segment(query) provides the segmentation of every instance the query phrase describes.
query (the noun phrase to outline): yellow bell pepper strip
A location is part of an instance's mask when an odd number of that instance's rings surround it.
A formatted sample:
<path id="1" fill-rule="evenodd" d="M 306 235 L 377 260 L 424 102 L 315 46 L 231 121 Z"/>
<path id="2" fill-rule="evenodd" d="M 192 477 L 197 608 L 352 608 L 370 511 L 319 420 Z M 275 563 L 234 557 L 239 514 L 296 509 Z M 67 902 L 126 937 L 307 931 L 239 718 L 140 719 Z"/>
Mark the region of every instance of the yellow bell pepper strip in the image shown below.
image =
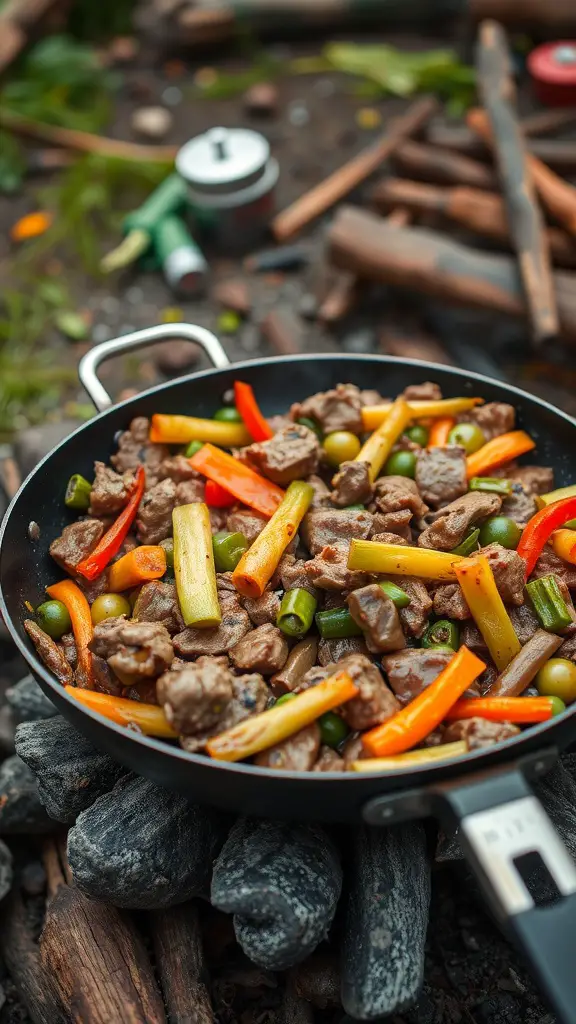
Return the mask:
<path id="1" fill-rule="evenodd" d="M 238 500 L 266 516 L 271 517 L 284 499 L 284 491 L 279 487 L 239 461 L 211 444 L 205 444 L 189 461 L 193 468 L 231 493 Z"/>
<path id="2" fill-rule="evenodd" d="M 551 541 L 552 547 L 556 555 L 572 564 L 576 564 L 576 534 L 573 530 L 567 529 L 561 529 L 555 531 L 552 535 Z"/>
<path id="3" fill-rule="evenodd" d="M 93 689 L 93 669 L 92 654 L 88 646 L 93 637 L 93 626 L 89 604 L 86 597 L 77 584 L 70 580 L 65 580 L 47 587 L 47 594 L 53 599 L 61 601 L 67 609 L 71 620 L 77 654 L 76 680 L 82 688 Z"/>
<path id="4" fill-rule="evenodd" d="M 484 475 L 487 471 L 495 469 L 513 460 L 535 448 L 535 443 L 525 431 L 517 430 L 496 437 L 489 441 L 473 454 L 467 457 L 467 479 Z"/>
<path id="5" fill-rule="evenodd" d="M 555 715 L 554 698 L 549 697 L 489 697 L 462 699 L 456 702 L 446 716 L 446 721 L 454 721 L 476 717 L 482 718 L 492 722 L 511 722 L 517 724 L 534 724 L 548 720 Z"/>
<path id="6" fill-rule="evenodd" d="M 206 746 L 208 754 L 215 759 L 233 761 L 243 760 L 279 743 L 309 725 L 325 713 L 347 702 L 358 694 L 358 690 L 347 673 L 340 672 L 284 702 L 277 704 L 270 709 L 247 719 L 223 733 L 210 739 Z"/>
<path id="7" fill-rule="evenodd" d="M 222 620 L 222 616 L 218 598 L 209 510 L 204 503 L 193 503 L 175 508 L 172 513 L 174 548 L 174 570 L 178 600 L 185 625 L 201 628 L 207 628 L 219 625 Z"/>
<path id="8" fill-rule="evenodd" d="M 575 484 L 553 490 L 553 491 L 540 495 L 534 496 L 534 499 L 539 509 L 540 509 L 557 501 L 570 497 L 576 497 L 576 484 Z"/>
<path id="9" fill-rule="evenodd" d="M 351 762 L 349 770 L 361 773 L 377 773 L 385 771 L 399 771 L 413 766 L 418 767 L 464 755 L 469 751 L 466 741 L 458 741 L 452 743 L 444 744 L 434 747 L 419 749 L 389 757 L 377 758 L 368 758 Z"/>
<path id="10" fill-rule="evenodd" d="M 101 575 L 108 564 L 120 549 L 136 517 L 145 487 L 145 472 L 143 467 L 139 466 L 136 472 L 134 484 L 127 504 L 90 554 L 75 566 L 75 571 L 91 582 Z"/>
<path id="11" fill-rule="evenodd" d="M 110 566 L 108 590 L 112 593 L 116 593 L 139 586 L 146 582 L 158 579 L 163 576 L 166 571 L 166 554 L 163 547 L 154 545 L 141 545 L 124 555 Z"/>
<path id="12" fill-rule="evenodd" d="M 530 576 L 543 549 L 553 533 L 576 515 L 576 496 L 565 498 L 546 506 L 538 511 L 528 522 L 524 529 L 516 551 L 526 561 L 526 579 Z"/>
<path id="13" fill-rule="evenodd" d="M 289 486 L 281 503 L 262 531 L 242 557 L 233 573 L 232 580 L 239 593 L 246 597 L 257 598 L 261 596 L 275 571 L 285 550 L 296 535 L 300 524 L 314 497 L 314 491 L 311 485 L 302 481 L 293 481 Z"/>
<path id="14" fill-rule="evenodd" d="M 478 397 L 435 400 L 416 400 L 408 403 L 411 411 L 412 418 L 417 419 L 447 417 L 453 417 L 466 412 L 478 405 L 483 404 L 484 400 Z M 389 402 L 374 406 L 365 406 L 362 410 L 363 427 L 366 432 L 374 430 L 381 425 L 389 414 L 393 404 Z"/>
<path id="15" fill-rule="evenodd" d="M 355 460 L 369 463 L 370 467 L 369 473 L 372 483 L 376 480 L 395 443 L 413 418 L 413 414 L 407 402 L 402 398 L 398 398 L 392 405 L 388 414 L 383 422 L 372 434 L 361 448 Z"/>
<path id="16" fill-rule="evenodd" d="M 416 547 L 352 539 L 348 561 L 348 568 L 379 574 L 407 576 L 417 576 L 421 578 L 440 581 L 455 581 L 455 568 L 463 557 L 450 553 Z"/>
<path id="17" fill-rule="evenodd" d="M 248 430 L 243 423 L 225 422 L 217 420 L 199 418 L 181 415 L 153 414 L 149 438 L 151 442 L 169 444 L 186 444 L 194 440 L 221 446 L 225 448 L 239 447 L 250 444 L 252 439 Z"/>
<path id="18" fill-rule="evenodd" d="M 485 670 L 486 665 L 472 652 L 466 646 L 462 646 L 434 681 L 409 704 L 381 725 L 365 733 L 362 737 L 363 747 L 370 757 L 386 757 L 403 753 L 409 750 L 426 738 L 445 718 L 450 709 L 474 681 Z"/>
<path id="19" fill-rule="evenodd" d="M 486 555 L 479 554 L 460 561 L 455 570 L 457 578 L 472 615 L 488 647 L 490 653 L 499 671 L 503 671 L 519 652 L 521 646 L 507 611 L 496 586 L 493 573 Z"/>
<path id="20" fill-rule="evenodd" d="M 177 738 L 178 734 L 168 722 L 161 706 L 141 702 L 93 691 L 80 690 L 67 684 L 64 689 L 80 703 L 92 710 L 97 712 L 115 723 L 126 726 L 132 723 L 136 724 L 144 735 L 167 739 Z"/>
<path id="21" fill-rule="evenodd" d="M 455 425 L 456 421 L 453 417 L 442 417 L 433 420 L 429 432 L 428 444 L 427 447 L 443 447 L 447 445 L 450 432 Z"/>

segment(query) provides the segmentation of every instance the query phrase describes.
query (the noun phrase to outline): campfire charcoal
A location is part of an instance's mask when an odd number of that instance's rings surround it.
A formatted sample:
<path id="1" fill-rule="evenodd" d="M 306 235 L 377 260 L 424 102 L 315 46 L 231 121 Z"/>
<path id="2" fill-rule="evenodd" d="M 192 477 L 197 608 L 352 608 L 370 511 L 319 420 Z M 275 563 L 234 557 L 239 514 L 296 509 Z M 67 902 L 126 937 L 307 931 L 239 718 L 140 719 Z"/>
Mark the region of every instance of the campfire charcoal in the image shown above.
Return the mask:
<path id="1" fill-rule="evenodd" d="M 297 993 L 293 982 L 289 977 L 284 993 L 282 1003 L 280 1010 L 280 1024 L 314 1024 L 315 1016 L 314 1011 L 310 1003 L 309 1003 Z"/>
<path id="2" fill-rule="evenodd" d="M 45 972 L 40 960 L 38 946 L 28 912 L 17 886 L 13 886 L 11 891 L 0 906 L 0 955 L 8 971 L 19 998 L 28 1011 L 29 1019 L 35 1024 L 66 1024 L 71 1018 L 64 1014 L 58 998 L 52 986 L 52 978 Z M 87 1024 L 93 1021 L 93 1017 L 77 1017 Z"/>
<path id="3" fill-rule="evenodd" d="M 0 840 L 0 901 L 4 898 L 10 889 L 13 877 L 12 862 L 12 856 L 7 846 Z"/>
<path id="4" fill-rule="evenodd" d="M 6 690 L 6 699 L 12 710 L 14 717 L 17 722 L 31 721 L 50 718 L 57 715 L 57 709 L 45 695 L 37 682 L 31 675 L 27 675 L 14 686 Z"/>
<path id="5" fill-rule="evenodd" d="M 415 1000 L 422 984 L 424 972 L 424 952 L 430 897 L 430 868 L 426 847 L 425 831 L 420 824 L 412 823 L 385 830 L 365 828 L 357 832 L 354 842 L 353 873 L 348 898 L 342 958 L 342 1005 L 350 1017 L 365 1020 L 392 1014 Z"/>
<path id="6" fill-rule="evenodd" d="M 296 992 L 303 998 L 316 1007 L 321 1009 L 340 1006 L 340 973 L 337 955 L 331 953 L 317 952 L 310 957 L 302 964 L 298 966 L 291 972 Z"/>
<path id="7" fill-rule="evenodd" d="M 212 863 L 222 844 L 226 833 L 224 818 L 215 812 L 192 805 L 183 797 L 162 788 L 144 778 L 127 776 L 80 815 L 68 835 L 68 856 L 74 879 L 81 890 L 92 899 L 110 902 L 120 907 L 135 909 L 157 909 L 180 903 L 208 892 Z"/>
<path id="8" fill-rule="evenodd" d="M 40 800 L 35 776 L 29 768 L 16 754 L 4 761 L 0 767 L 0 835 L 14 834 L 43 833 L 53 830 L 54 824 L 48 816 Z"/>
<path id="9" fill-rule="evenodd" d="M 16 733 L 16 750 L 37 778 L 39 797 L 51 818 L 64 823 L 73 823 L 78 814 L 90 806 L 99 796 L 112 788 L 120 776 L 126 773 L 125 769 L 106 755 L 100 752 L 60 716 L 41 721 L 25 722 L 18 726 Z"/>
<path id="10" fill-rule="evenodd" d="M 13 716 L 11 710 L 7 704 L 0 708 L 0 758 L 14 753 L 14 741 L 15 725 Z"/>
<path id="11" fill-rule="evenodd" d="M 459 833 L 457 829 L 454 833 L 449 835 L 441 831 L 439 834 L 438 839 L 435 858 L 437 863 L 442 863 L 452 861 L 463 860 L 463 855 L 459 841 Z"/>
<path id="12" fill-rule="evenodd" d="M 214 867 L 211 895 L 213 906 L 234 915 L 235 934 L 240 945 L 254 963 L 271 970 L 282 970 L 304 960 L 326 936 L 332 922 L 341 890 L 342 874 L 338 853 L 327 834 L 318 826 L 258 821 L 242 819 L 235 824 Z"/>

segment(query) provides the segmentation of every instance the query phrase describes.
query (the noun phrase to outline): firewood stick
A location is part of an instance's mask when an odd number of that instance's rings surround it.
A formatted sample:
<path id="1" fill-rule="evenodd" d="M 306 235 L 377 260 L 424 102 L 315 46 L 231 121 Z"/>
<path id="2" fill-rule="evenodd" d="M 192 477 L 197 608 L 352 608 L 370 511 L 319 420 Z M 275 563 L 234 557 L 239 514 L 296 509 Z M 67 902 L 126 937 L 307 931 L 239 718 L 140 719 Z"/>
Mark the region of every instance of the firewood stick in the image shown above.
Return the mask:
<path id="1" fill-rule="evenodd" d="M 535 342 L 540 343 L 558 334 L 559 325 L 551 274 L 550 254 L 524 143 L 515 108 L 515 91 L 507 40 L 503 29 L 497 22 L 485 21 L 480 26 L 476 54 L 479 90 L 490 123 L 492 140 L 506 205 L 511 236 L 517 255 Z"/>
<path id="2" fill-rule="evenodd" d="M 410 141 L 408 141 L 397 147 L 391 158 L 394 167 L 402 171 L 406 176 L 439 184 L 456 184 L 491 190 L 496 187 L 496 177 L 493 170 L 480 162 L 439 148 Z"/>
<path id="3" fill-rule="evenodd" d="M 60 860 L 60 849 L 55 839 L 51 837 L 44 841 L 42 848 L 42 859 L 46 873 L 48 898 L 52 899 L 60 888 L 66 884 L 66 881 Z"/>
<path id="4" fill-rule="evenodd" d="M 83 131 L 59 127 L 35 121 L 3 109 L 0 113 L 0 126 L 10 129 L 18 134 L 42 140 L 71 149 L 106 157 L 130 161 L 168 163 L 172 163 L 178 150 L 177 146 L 149 146 L 100 136 Z"/>
<path id="5" fill-rule="evenodd" d="M 455 126 L 434 122 L 429 125 L 426 135 L 426 142 L 431 145 L 440 147 L 461 155 L 466 155 L 478 160 L 487 161 L 491 158 L 490 149 L 472 130 L 464 125 Z M 527 142 L 527 148 L 529 152 L 560 173 L 568 174 L 576 170 L 576 141 L 552 139 L 534 137 L 529 128 L 532 119 L 526 118 L 521 123 Z"/>
<path id="6" fill-rule="evenodd" d="M 516 262 L 505 255 L 485 254 L 455 242 L 437 233 L 420 229 L 390 227 L 386 221 L 366 211 L 345 205 L 336 215 L 328 235 L 328 252 L 330 261 L 338 268 L 381 283 L 410 288 L 457 305 L 468 305 L 522 317 L 526 315 L 525 299 Z M 565 340 L 576 343 L 576 274 L 558 271 L 553 275 L 561 326 Z"/>
<path id="7" fill-rule="evenodd" d="M 215 1018 L 207 988 L 207 976 L 197 906 L 192 902 L 153 912 L 149 916 L 153 938 L 157 969 L 163 991 L 164 998 L 171 1024 L 213 1024 Z"/>
<path id="8" fill-rule="evenodd" d="M 512 28 L 535 29 L 557 32 L 572 31 L 576 29 L 576 7 L 573 0 L 469 0 L 469 16 L 476 21 L 494 17 L 503 24 Z"/>
<path id="9" fill-rule="evenodd" d="M 504 202 L 500 196 L 494 193 L 466 187 L 445 188 L 402 179 L 388 178 L 377 184 L 371 194 L 371 201 L 377 210 L 383 214 L 400 203 L 414 214 L 437 213 L 459 225 L 482 236 L 494 239 L 505 244 L 510 244 L 510 235 Z M 545 229 L 554 263 L 560 266 L 576 267 L 576 244 L 566 232 L 559 228 L 552 227 Z"/>
<path id="10" fill-rule="evenodd" d="M 34 1024 L 66 1024 L 67 1019 L 52 987 L 50 973 L 45 971 L 40 961 L 38 948 L 29 926 L 26 910 L 19 891 L 15 886 L 11 892 L 2 902 L 0 914 L 0 952 L 20 998 L 24 1004 Z"/>
<path id="11" fill-rule="evenodd" d="M 300 198 L 274 219 L 271 226 L 277 241 L 282 242 L 295 235 L 313 220 L 320 216 L 367 179 L 390 155 L 397 145 L 420 129 L 437 108 L 437 101 L 432 97 L 424 97 L 412 104 L 405 113 L 391 123 L 387 132 L 381 139 L 354 158 Z"/>

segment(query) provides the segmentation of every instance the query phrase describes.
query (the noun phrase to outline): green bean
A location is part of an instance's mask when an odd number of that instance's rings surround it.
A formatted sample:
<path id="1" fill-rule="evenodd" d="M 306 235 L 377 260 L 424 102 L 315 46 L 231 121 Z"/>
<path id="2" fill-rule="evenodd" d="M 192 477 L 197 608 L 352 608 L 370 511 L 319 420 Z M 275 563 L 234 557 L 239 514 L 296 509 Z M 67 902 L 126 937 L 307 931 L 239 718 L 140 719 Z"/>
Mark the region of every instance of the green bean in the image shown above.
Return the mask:
<path id="1" fill-rule="evenodd" d="M 320 636 L 324 639 L 331 639 L 344 638 L 362 635 L 362 631 L 352 617 L 347 608 L 336 608 L 316 613 L 315 620 Z"/>
<path id="2" fill-rule="evenodd" d="M 422 641 L 422 647 L 427 648 L 445 646 L 456 652 L 459 647 L 459 630 L 457 625 L 453 622 L 449 620 L 439 620 L 428 627 L 423 636 Z"/>
<path id="3" fill-rule="evenodd" d="M 498 494 L 506 496 L 512 494 L 512 481 L 505 479 L 485 477 L 474 477 L 469 480 L 468 485 L 470 491 L 479 491 Z"/>
<path id="4" fill-rule="evenodd" d="M 385 581 L 378 584 L 383 591 L 393 602 L 396 608 L 405 608 L 410 604 L 411 600 L 408 594 L 395 584 L 389 581 Z"/>
<path id="5" fill-rule="evenodd" d="M 232 533 L 223 531 L 216 533 L 213 537 L 213 547 L 216 570 L 219 572 L 231 572 L 235 569 L 244 553 L 248 550 L 249 544 L 245 537 L 240 533 Z"/>
<path id="6" fill-rule="evenodd" d="M 159 546 L 163 548 L 165 553 L 167 569 L 172 571 L 174 567 L 174 542 L 172 536 L 161 541 Z"/>
<path id="7" fill-rule="evenodd" d="M 81 474 L 74 474 L 70 479 L 67 485 L 64 502 L 67 507 L 79 511 L 85 511 L 89 508 L 92 486 Z"/>
<path id="8" fill-rule="evenodd" d="M 300 637 L 306 634 L 312 625 L 317 605 L 317 599 L 304 588 L 295 588 L 285 592 L 277 618 L 277 626 L 287 635 L 293 637 Z"/>
<path id="9" fill-rule="evenodd" d="M 553 575 L 548 575 L 528 583 L 526 589 L 542 627 L 549 632 L 557 632 L 569 625 L 572 621 L 569 609 L 562 595 L 557 581 Z"/>
<path id="10" fill-rule="evenodd" d="M 453 549 L 452 554 L 461 555 L 459 556 L 467 557 L 478 549 L 478 541 L 480 534 L 480 529 L 477 528 L 472 530 L 470 534 L 464 539 L 460 545 Z"/>

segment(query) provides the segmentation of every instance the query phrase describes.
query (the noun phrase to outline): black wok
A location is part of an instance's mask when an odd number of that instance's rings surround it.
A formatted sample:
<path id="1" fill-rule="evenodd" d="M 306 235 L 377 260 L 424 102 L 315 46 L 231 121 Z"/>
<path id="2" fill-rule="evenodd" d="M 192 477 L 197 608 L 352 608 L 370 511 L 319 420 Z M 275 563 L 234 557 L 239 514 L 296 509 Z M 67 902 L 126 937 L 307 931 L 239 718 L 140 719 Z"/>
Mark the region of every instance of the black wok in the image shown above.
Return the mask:
<path id="1" fill-rule="evenodd" d="M 517 738 L 448 763 L 381 776 L 281 772 L 249 766 L 218 763 L 113 724 L 70 699 L 39 660 L 23 630 L 24 602 L 41 603 L 46 586 L 62 575 L 48 555 L 49 544 L 71 518 L 62 501 L 67 480 L 74 471 L 91 478 L 94 459 L 106 459 L 113 449 L 115 432 L 126 427 L 133 416 L 164 412 L 210 416 L 237 376 L 252 383 L 266 415 L 283 411 L 295 400 L 345 381 L 393 395 L 410 383 L 436 380 L 447 397 L 478 393 L 486 399 L 513 402 L 520 422 L 537 441 L 537 461 L 555 468 L 557 486 L 574 482 L 572 450 L 576 447 L 576 421 L 539 399 L 484 377 L 441 366 L 385 357 L 332 355 L 266 359 L 230 366 L 220 344 L 208 331 L 188 325 L 172 325 L 139 332 L 95 348 L 83 359 L 79 375 L 101 414 L 67 438 L 36 467 L 13 500 L 0 533 L 0 608 L 12 637 L 44 691 L 70 721 L 96 744 L 133 770 L 192 798 L 244 814 L 387 825 L 409 818 L 436 814 L 460 825 L 462 846 L 495 912 L 531 960 L 536 973 L 561 1021 L 576 1023 L 576 868 L 530 788 L 529 780 L 549 770 L 560 750 L 576 738 L 576 705 L 557 718 L 530 729 Z M 113 355 L 178 335 L 202 346 L 216 367 L 154 388 L 110 409 L 111 401 L 95 374 L 99 363 Z M 522 857 L 533 852 L 541 858 L 554 881 L 560 898 L 552 905 L 536 906 L 522 877 Z M 30 541 L 27 527 L 32 520 L 40 524 L 40 540 Z"/>

